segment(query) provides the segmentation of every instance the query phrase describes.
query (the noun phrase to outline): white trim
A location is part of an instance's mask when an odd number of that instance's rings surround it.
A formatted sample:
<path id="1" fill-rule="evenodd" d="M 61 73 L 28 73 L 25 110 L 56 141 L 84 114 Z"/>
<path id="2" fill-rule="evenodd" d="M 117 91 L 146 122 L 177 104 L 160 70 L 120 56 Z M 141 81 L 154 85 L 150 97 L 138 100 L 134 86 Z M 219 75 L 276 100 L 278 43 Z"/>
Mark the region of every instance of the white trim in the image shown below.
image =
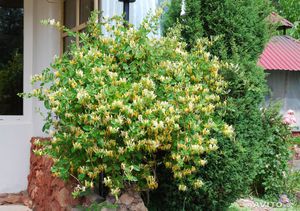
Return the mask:
<path id="1" fill-rule="evenodd" d="M 33 0 L 24 0 L 24 32 L 23 57 L 24 55 L 23 62 L 23 92 L 29 92 L 32 88 L 30 84 L 30 76 L 32 75 L 33 63 L 33 13 L 34 15 L 33 6 Z M 0 115 L 0 125 L 6 125 L 10 123 L 19 122 L 26 122 L 31 121 L 32 117 L 32 101 L 24 98 L 23 103 L 23 115 Z"/>

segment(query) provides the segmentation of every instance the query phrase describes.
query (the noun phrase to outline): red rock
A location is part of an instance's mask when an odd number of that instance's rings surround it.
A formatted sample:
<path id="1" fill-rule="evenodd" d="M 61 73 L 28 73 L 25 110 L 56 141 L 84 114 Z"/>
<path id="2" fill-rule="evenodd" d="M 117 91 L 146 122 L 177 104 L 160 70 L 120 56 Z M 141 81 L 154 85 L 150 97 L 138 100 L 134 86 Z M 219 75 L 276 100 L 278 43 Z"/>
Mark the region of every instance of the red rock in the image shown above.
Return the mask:
<path id="1" fill-rule="evenodd" d="M 66 188 L 62 188 L 61 190 L 55 193 L 54 197 L 57 202 L 58 202 L 61 207 L 66 208 L 68 205 L 68 196 L 70 193 Z"/>
<path id="2" fill-rule="evenodd" d="M 64 187 L 65 183 L 61 180 L 58 178 L 54 178 L 51 182 L 51 186 L 52 188 L 57 187 Z"/>
<path id="3" fill-rule="evenodd" d="M 27 198 L 26 198 L 22 200 L 23 204 L 28 207 L 31 208 L 33 207 L 33 203 L 31 199 Z"/>
<path id="4" fill-rule="evenodd" d="M 66 183 L 58 178 L 54 177 L 51 172 L 51 168 L 54 162 L 48 157 L 44 156 L 36 156 L 32 151 L 38 147 L 34 145 L 35 138 L 31 139 L 32 146 L 31 146 L 30 169 L 30 173 L 28 177 L 28 192 L 30 197 L 31 197 L 34 208 L 34 210 L 41 211 L 53 211 L 67 210 L 79 204 L 81 200 L 74 200 L 71 195 L 73 188 L 77 185 L 75 181 L 73 181 Z M 49 141 L 49 139 L 44 139 L 38 138 L 42 141 Z"/>
<path id="5" fill-rule="evenodd" d="M 0 203 L 1 205 L 6 204 L 23 204 L 23 200 L 29 197 L 25 195 L 21 192 L 22 193 L 14 194 L 2 194 L 2 196 L 0 198 Z"/>
<path id="6" fill-rule="evenodd" d="M 94 203 L 100 203 L 106 200 L 98 194 L 94 193 L 92 193 L 85 196 L 85 203 L 84 201 L 85 206 L 89 206 L 93 204 Z"/>
<path id="7" fill-rule="evenodd" d="M 6 200 L 8 202 L 6 203 L 13 204 L 17 204 L 22 203 L 21 196 L 17 195 L 9 195 Z"/>
<path id="8" fill-rule="evenodd" d="M 128 193 L 125 193 L 120 197 L 119 202 L 126 205 L 127 206 L 131 204 L 134 200 L 134 197 L 129 195 Z"/>
<path id="9" fill-rule="evenodd" d="M 128 192 L 123 193 L 117 202 L 118 206 L 119 206 L 117 210 L 120 211 L 146 211 L 148 210 L 144 204 L 144 203 L 141 197 L 137 192 L 130 190 L 126 191 Z"/>
<path id="10" fill-rule="evenodd" d="M 30 196 L 33 200 L 36 199 L 37 194 L 38 196 L 39 188 L 38 187 L 34 185 L 33 187 L 32 185 L 32 189 L 31 187 L 29 191 Z"/>
<path id="11" fill-rule="evenodd" d="M 49 205 L 45 207 L 45 211 L 49 211 L 47 210 L 52 211 L 52 210 L 55 211 L 62 211 L 66 210 L 66 208 L 62 208 L 58 202 L 54 201 L 50 203 L 49 204 Z"/>
<path id="12" fill-rule="evenodd" d="M 42 183 L 46 181 L 43 181 L 44 177 L 44 173 L 40 170 L 39 170 L 35 172 L 35 176 L 37 181 L 35 181 L 41 184 L 44 184 Z"/>

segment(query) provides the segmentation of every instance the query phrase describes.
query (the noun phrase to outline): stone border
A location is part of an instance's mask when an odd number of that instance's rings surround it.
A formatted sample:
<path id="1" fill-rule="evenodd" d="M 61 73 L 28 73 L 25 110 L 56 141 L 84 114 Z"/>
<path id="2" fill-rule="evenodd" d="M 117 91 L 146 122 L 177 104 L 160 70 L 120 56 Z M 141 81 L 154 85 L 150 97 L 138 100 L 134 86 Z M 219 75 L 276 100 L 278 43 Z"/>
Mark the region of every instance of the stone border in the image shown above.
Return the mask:
<path id="1" fill-rule="evenodd" d="M 6 205 L 17 204 L 24 205 L 30 208 L 32 208 L 33 203 L 31 199 L 29 197 L 27 192 L 26 191 L 22 191 L 22 192 L 15 194 L 0 194 L 0 205 Z"/>
<path id="2" fill-rule="evenodd" d="M 32 151 L 38 148 L 34 143 L 38 138 L 41 141 L 50 141 L 50 138 L 40 138 L 36 137 L 31 139 L 31 144 L 30 167 L 30 173 L 28 177 L 28 193 L 33 202 L 33 206 L 34 210 L 53 210 L 57 211 L 64 210 L 69 210 L 74 207 L 82 203 L 79 199 L 74 199 L 72 196 L 72 192 L 74 188 L 77 184 L 73 181 L 69 182 L 65 182 L 58 178 L 53 176 L 51 172 L 51 168 L 53 164 L 52 159 L 44 156 L 37 156 Z"/>

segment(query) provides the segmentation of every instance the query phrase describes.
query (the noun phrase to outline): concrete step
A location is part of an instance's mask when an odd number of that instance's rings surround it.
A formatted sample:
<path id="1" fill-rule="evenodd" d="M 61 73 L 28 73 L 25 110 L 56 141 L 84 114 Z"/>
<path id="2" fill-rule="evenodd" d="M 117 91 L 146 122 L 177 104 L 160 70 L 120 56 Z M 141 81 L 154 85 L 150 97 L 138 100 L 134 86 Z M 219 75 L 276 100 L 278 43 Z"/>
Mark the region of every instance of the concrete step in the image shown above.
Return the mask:
<path id="1" fill-rule="evenodd" d="M 0 211 L 32 211 L 31 209 L 25 206 L 21 205 L 0 205 Z"/>

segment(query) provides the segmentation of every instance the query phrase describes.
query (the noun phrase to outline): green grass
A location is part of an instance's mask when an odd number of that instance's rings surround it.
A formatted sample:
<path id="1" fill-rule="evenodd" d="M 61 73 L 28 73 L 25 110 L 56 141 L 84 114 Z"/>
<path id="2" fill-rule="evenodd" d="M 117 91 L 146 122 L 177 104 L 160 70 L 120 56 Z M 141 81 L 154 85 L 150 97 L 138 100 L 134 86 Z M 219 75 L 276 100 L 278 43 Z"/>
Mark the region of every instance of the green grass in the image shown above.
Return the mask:
<path id="1" fill-rule="evenodd" d="M 296 137 L 293 137 L 291 141 L 293 145 L 298 144 L 296 145 L 300 145 L 300 136 Z"/>
<path id="2" fill-rule="evenodd" d="M 237 203 L 233 203 L 228 209 L 227 211 L 251 211 L 251 209 L 247 208 L 243 208 L 238 205 Z"/>
<path id="3" fill-rule="evenodd" d="M 274 211 L 300 211 L 300 205 L 299 204 L 292 207 L 288 208 L 275 208 Z"/>

